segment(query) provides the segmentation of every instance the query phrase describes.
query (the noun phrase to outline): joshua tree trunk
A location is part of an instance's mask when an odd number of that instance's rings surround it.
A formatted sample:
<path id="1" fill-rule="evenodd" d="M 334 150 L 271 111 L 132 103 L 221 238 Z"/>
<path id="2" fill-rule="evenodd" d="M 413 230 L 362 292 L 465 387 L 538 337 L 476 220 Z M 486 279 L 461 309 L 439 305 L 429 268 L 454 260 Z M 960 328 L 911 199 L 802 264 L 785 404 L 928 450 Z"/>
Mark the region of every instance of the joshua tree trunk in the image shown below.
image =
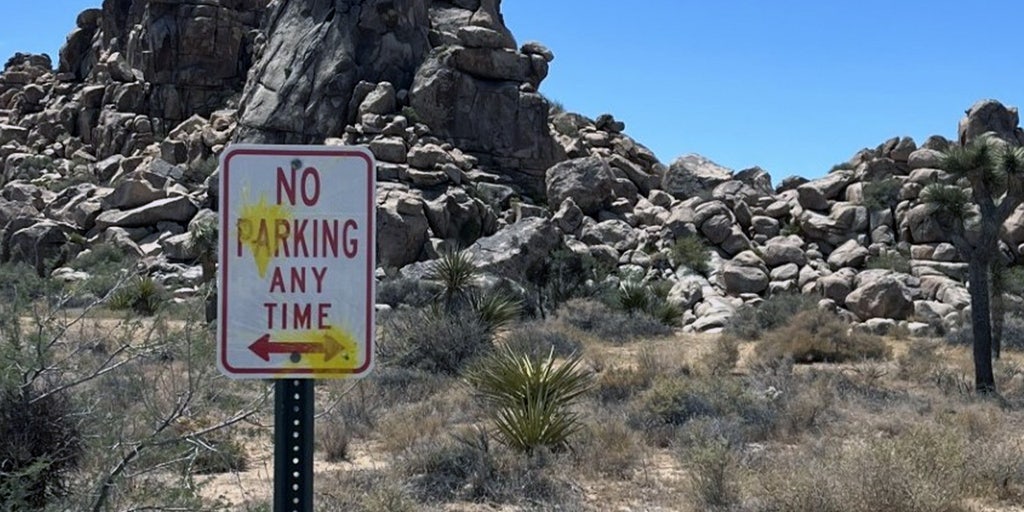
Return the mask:
<path id="1" fill-rule="evenodd" d="M 992 355 L 997 361 L 1001 355 L 1001 343 L 1003 335 L 1005 316 L 1005 304 L 1003 295 L 1006 288 L 1005 277 L 1006 267 L 998 258 L 991 266 L 991 315 L 992 337 Z"/>
<path id="2" fill-rule="evenodd" d="M 980 394 L 988 394 L 996 392 L 992 361 L 992 335 L 990 318 L 988 273 L 989 269 L 988 261 L 976 256 L 969 261 L 969 290 L 971 301 L 971 315 L 973 334 L 973 357 L 975 366 L 976 392 Z"/>

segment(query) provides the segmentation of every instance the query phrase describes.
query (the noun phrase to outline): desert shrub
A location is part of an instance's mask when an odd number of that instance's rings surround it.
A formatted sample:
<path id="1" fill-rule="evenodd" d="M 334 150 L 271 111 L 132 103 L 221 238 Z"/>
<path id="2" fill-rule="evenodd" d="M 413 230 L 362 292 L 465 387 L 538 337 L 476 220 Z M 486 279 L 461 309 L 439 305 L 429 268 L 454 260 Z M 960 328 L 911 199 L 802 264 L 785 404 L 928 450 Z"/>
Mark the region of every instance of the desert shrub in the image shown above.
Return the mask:
<path id="1" fill-rule="evenodd" d="M 382 327 L 378 348 L 378 353 L 384 363 L 396 366 L 452 375 L 458 374 L 468 362 L 488 352 L 492 347 L 491 338 L 487 328 L 474 314 L 464 311 L 448 311 L 442 308 L 432 308 L 398 310 L 388 317 Z"/>
<path id="2" fill-rule="evenodd" d="M 625 424 L 624 419 L 607 413 L 585 422 L 578 436 L 578 441 L 574 447 L 575 465 L 583 472 L 616 479 L 625 480 L 630 478 L 641 461 L 643 447 L 636 433 Z"/>
<path id="3" fill-rule="evenodd" d="M 1024 350 L 1024 315 L 1017 312 L 1006 313 L 1003 326 L 1002 349 L 1007 350 Z M 971 323 L 964 323 L 957 329 L 952 329 L 946 334 L 945 339 L 949 344 L 956 345 L 973 346 L 973 331 Z"/>
<path id="4" fill-rule="evenodd" d="M 414 307 L 422 307 L 431 303 L 438 292 L 431 290 L 423 280 L 403 277 L 383 279 L 376 285 L 376 302 L 380 304 L 386 304 L 396 309 L 400 305 L 408 305 Z"/>
<path id="5" fill-rule="evenodd" d="M 831 362 L 835 363 L 868 359 L 887 359 L 891 354 L 891 350 L 880 337 L 864 333 L 851 331 L 848 324 L 832 313 L 816 310 L 799 312 L 784 326 L 764 335 L 755 348 L 756 357 L 763 359 L 778 359 L 788 357 L 798 363 Z"/>
<path id="6" fill-rule="evenodd" d="M 226 431 L 219 431 L 217 434 L 194 445 L 193 455 L 186 466 L 185 471 L 190 474 L 212 474 L 245 471 L 249 466 L 249 462 L 247 452 L 242 444 L 228 435 Z"/>
<path id="7" fill-rule="evenodd" d="M 874 256 L 869 256 L 864 266 L 869 269 L 879 269 L 892 270 L 898 272 L 910 274 L 911 270 L 910 260 L 905 256 L 897 252 L 890 251 Z"/>
<path id="8" fill-rule="evenodd" d="M 570 408 L 591 385 L 591 374 L 582 368 L 580 356 L 572 356 L 560 364 L 556 364 L 553 352 L 542 358 L 518 353 L 506 347 L 483 360 L 466 374 L 466 380 L 485 403 L 502 442 L 516 450 L 529 453 L 542 446 L 557 451 L 568 447 L 568 440 L 579 428 L 579 416 Z"/>
<path id="9" fill-rule="evenodd" d="M 631 367 L 612 367 L 601 372 L 596 376 L 594 390 L 595 395 L 602 403 L 619 402 L 632 398 L 638 393 L 650 387 L 652 381 L 652 377 L 639 369 Z"/>
<path id="10" fill-rule="evenodd" d="M 735 367 L 739 359 L 739 344 L 737 340 L 731 336 L 727 335 L 723 335 L 714 340 L 712 344 L 712 348 L 701 356 L 698 367 L 700 371 L 708 375 L 721 376 L 729 374 Z"/>
<path id="11" fill-rule="evenodd" d="M 336 472 L 326 475 L 317 475 L 316 499 L 319 510 L 332 510 L 358 512 L 413 512 L 419 510 L 410 489 L 399 481 L 397 477 L 382 470 L 365 470 L 356 469 Z"/>
<path id="12" fill-rule="evenodd" d="M 50 279 L 39 277 L 32 267 L 22 263 L 14 264 L 6 263 L 0 265 L 0 299 L 8 303 L 28 301 L 55 295 L 60 289 L 60 284 Z"/>
<path id="13" fill-rule="evenodd" d="M 674 264 L 684 266 L 702 274 L 706 274 L 709 270 L 709 265 L 710 259 L 707 246 L 703 240 L 697 235 L 687 235 L 676 239 L 670 249 L 670 256 L 671 260 Z"/>
<path id="14" fill-rule="evenodd" d="M 406 449 L 410 446 L 438 438 L 445 431 L 450 419 L 450 411 L 444 409 L 444 405 L 431 400 L 406 405 L 395 409 L 385 416 L 378 424 L 374 430 L 380 437 L 383 450 L 392 453 L 399 452 Z"/>
<path id="15" fill-rule="evenodd" d="M 469 294 L 469 300 L 470 308 L 490 333 L 507 327 L 521 316 L 521 301 L 515 297 L 510 292 L 497 288 L 492 288 L 487 290 Z"/>
<path id="16" fill-rule="evenodd" d="M 825 511 L 872 512 L 882 510 L 896 512 L 959 512 L 969 510 L 960 502 L 966 495 L 966 443 L 950 430 L 925 427 L 915 427 L 890 437 L 873 437 L 817 448 L 808 448 L 772 456 L 757 473 L 759 486 L 755 493 L 762 510 L 783 510 L 797 512 Z"/>
<path id="17" fill-rule="evenodd" d="M 403 106 L 401 109 L 401 114 L 406 117 L 409 122 L 413 124 L 422 123 L 422 120 L 417 111 L 413 107 L 409 106 Z"/>
<path id="18" fill-rule="evenodd" d="M 579 298 L 591 298 L 599 294 L 602 290 L 601 283 L 610 270 L 602 267 L 593 256 L 586 254 L 579 254 L 566 249 L 560 249 L 553 252 L 547 260 L 540 281 L 539 291 L 542 298 L 543 308 L 548 311 L 553 311 L 566 301 Z"/>
<path id="19" fill-rule="evenodd" d="M 141 315 L 154 315 L 164 304 L 168 297 L 168 293 L 162 285 L 149 276 L 136 276 L 113 291 L 108 299 L 107 306 L 112 310 L 130 310 Z"/>
<path id="20" fill-rule="evenodd" d="M 678 428 L 697 418 L 725 418 L 736 423 L 743 432 L 741 437 L 760 438 L 771 426 L 772 412 L 767 401 L 748 391 L 738 379 L 706 378 L 676 376 L 658 378 L 649 389 L 638 396 L 630 412 L 630 425 L 643 431 L 654 444 L 661 445 L 669 444 L 678 433 Z"/>
<path id="21" fill-rule="evenodd" d="M 556 357 L 567 357 L 582 351 L 582 345 L 580 341 L 551 322 L 530 322 L 519 325 L 507 332 L 504 338 L 505 345 L 515 352 L 537 358 L 543 357 L 553 352 Z"/>
<path id="22" fill-rule="evenodd" d="M 932 340 L 916 339 L 909 344 L 907 352 L 897 359 L 899 377 L 905 380 L 922 381 L 928 380 L 943 363 L 937 352 L 938 344 Z"/>
<path id="23" fill-rule="evenodd" d="M 97 297 L 104 297 L 119 283 L 126 278 L 126 269 L 130 270 L 138 256 L 116 245 L 108 243 L 100 243 L 93 246 L 87 251 L 82 252 L 75 258 L 68 263 L 71 268 L 87 272 L 90 277 L 80 284 L 80 289 Z"/>
<path id="24" fill-rule="evenodd" d="M 854 164 L 848 161 L 843 162 L 836 163 L 831 167 L 829 172 L 833 172 L 841 170 L 853 170 L 857 167 Z"/>
<path id="25" fill-rule="evenodd" d="M 476 278 L 480 276 L 480 271 L 473 260 L 471 254 L 464 250 L 452 250 L 442 253 L 440 257 L 430 263 L 426 277 L 439 283 L 442 290 L 438 297 L 446 307 L 451 308 L 464 303 L 469 294 L 474 290 Z"/>
<path id="26" fill-rule="evenodd" d="M 48 390 L 24 390 L 6 384 L 0 392 L 0 502 L 12 506 L 10 510 L 20 509 L 19 504 L 27 508 L 40 508 L 66 492 L 72 472 L 78 467 L 83 455 L 83 435 L 78 426 L 77 412 L 69 397 L 63 392 L 52 393 Z"/>
<path id="27" fill-rule="evenodd" d="M 549 509 L 556 508 L 573 499 L 567 486 L 551 476 L 548 458 L 542 454 L 526 457 L 508 452 L 492 445 L 484 432 L 463 433 L 416 446 L 400 461 L 399 471 L 407 477 L 414 497 L 420 501 L 432 503 L 462 500 L 473 501 L 491 501 L 501 503 L 527 503 Z"/>
<path id="28" fill-rule="evenodd" d="M 659 321 L 644 313 L 630 315 L 612 309 L 598 301 L 583 299 L 572 299 L 564 304 L 556 313 L 556 318 L 571 326 L 610 342 L 620 343 L 639 338 L 664 336 L 672 333 L 672 329 Z"/>
<path id="29" fill-rule="evenodd" d="M 349 460 L 352 435 L 344 419 L 333 418 L 325 421 L 321 421 L 315 430 L 319 450 L 323 452 L 327 462 L 339 462 Z"/>
<path id="30" fill-rule="evenodd" d="M 863 193 L 864 206 L 871 210 L 888 209 L 895 205 L 899 200 L 899 194 L 902 184 L 899 180 L 890 177 L 882 180 L 870 181 L 864 184 Z"/>
<path id="31" fill-rule="evenodd" d="M 799 312 L 816 309 L 817 302 L 814 297 L 796 293 L 782 293 L 769 297 L 755 305 L 746 304 L 739 308 L 729 321 L 725 328 L 726 333 L 745 340 L 757 340 L 765 333 L 786 324 Z"/>
<path id="32" fill-rule="evenodd" d="M 687 447 L 681 453 L 682 463 L 688 468 L 687 479 L 691 490 L 690 494 L 695 506 L 702 510 L 732 510 L 740 501 L 740 490 L 738 474 L 739 468 L 739 456 L 730 442 L 721 438 L 708 438 Z"/>

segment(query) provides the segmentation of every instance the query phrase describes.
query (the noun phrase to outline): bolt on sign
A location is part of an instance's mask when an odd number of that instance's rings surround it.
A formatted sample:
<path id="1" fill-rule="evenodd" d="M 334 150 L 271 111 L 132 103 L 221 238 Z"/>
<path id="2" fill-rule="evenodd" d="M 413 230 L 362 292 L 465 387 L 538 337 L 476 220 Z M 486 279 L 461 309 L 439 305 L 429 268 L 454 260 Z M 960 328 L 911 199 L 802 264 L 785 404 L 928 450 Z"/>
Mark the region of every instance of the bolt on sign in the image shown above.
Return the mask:
<path id="1" fill-rule="evenodd" d="M 362 376 L 369 372 L 373 364 L 375 233 L 375 166 L 372 154 L 364 148 L 335 146 L 231 145 L 221 155 L 219 219 L 220 223 L 218 341 L 217 365 L 223 374 L 236 378 L 322 378 Z"/>

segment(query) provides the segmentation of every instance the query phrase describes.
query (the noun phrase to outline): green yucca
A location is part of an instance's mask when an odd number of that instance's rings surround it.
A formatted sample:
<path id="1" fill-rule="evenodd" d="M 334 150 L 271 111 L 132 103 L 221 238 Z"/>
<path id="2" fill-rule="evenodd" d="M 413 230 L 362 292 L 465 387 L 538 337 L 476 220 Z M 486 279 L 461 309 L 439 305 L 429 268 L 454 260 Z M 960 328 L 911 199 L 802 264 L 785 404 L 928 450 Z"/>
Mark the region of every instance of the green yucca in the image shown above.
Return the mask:
<path id="1" fill-rule="evenodd" d="M 491 290 L 483 293 L 470 295 L 470 302 L 473 310 L 488 329 L 494 331 L 507 326 L 519 318 L 521 311 L 521 302 L 507 293 L 495 290 Z"/>
<path id="2" fill-rule="evenodd" d="M 466 380 L 486 403 L 492 407 L 491 413 L 500 439 L 510 447 L 523 452 L 530 452 L 539 447 L 561 450 L 567 447 L 569 437 L 580 428 L 578 414 L 570 410 L 571 406 L 591 386 L 591 374 L 581 367 L 581 358 L 577 355 L 557 365 L 552 351 L 544 359 L 521 354 L 506 347 L 484 360 L 467 374 Z"/>
<path id="3" fill-rule="evenodd" d="M 474 280 L 478 277 L 480 272 L 469 253 L 464 250 L 451 250 L 444 253 L 433 263 L 427 275 L 428 278 L 440 282 L 443 288 L 441 293 L 446 305 L 452 306 L 461 299 L 465 298 L 472 288 Z"/>
<path id="4" fill-rule="evenodd" d="M 628 313 L 632 313 L 640 311 L 646 311 L 650 305 L 651 301 L 651 291 L 649 287 L 639 281 L 628 279 L 621 282 L 617 291 L 616 298 L 619 306 Z"/>

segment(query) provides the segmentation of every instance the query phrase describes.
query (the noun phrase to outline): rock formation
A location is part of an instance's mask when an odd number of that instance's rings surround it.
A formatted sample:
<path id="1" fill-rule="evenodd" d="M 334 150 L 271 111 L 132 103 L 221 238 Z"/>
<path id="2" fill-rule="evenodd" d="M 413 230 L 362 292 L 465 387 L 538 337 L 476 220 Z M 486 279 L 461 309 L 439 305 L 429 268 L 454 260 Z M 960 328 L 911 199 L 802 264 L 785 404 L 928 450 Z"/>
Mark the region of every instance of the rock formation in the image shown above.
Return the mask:
<path id="1" fill-rule="evenodd" d="M 919 195 L 927 183 L 952 181 L 938 166 L 942 150 L 955 142 L 936 135 L 921 143 L 900 136 L 856 153 L 846 164 L 818 179 L 788 178 L 773 188 L 771 175 L 757 167 L 735 172 L 699 155 L 684 155 L 667 166 L 625 132 L 625 124 L 606 114 L 593 119 L 553 107 L 538 90 L 555 56 L 539 42 L 517 43 L 503 23 L 499 0 L 340 0 L 326 1 L 206 0 L 202 1 L 106 0 L 102 8 L 82 11 L 54 69 L 48 56 L 16 54 L 0 74 L 0 255 L 4 261 L 28 262 L 41 273 L 74 274 L 58 268 L 97 244 L 114 244 L 140 256 L 149 273 L 188 292 L 201 276 L 188 242 L 187 226 L 212 218 L 217 199 L 216 156 L 229 141 L 366 145 L 377 158 L 378 255 L 381 274 L 413 273 L 446 248 L 465 247 L 490 271 L 524 280 L 537 279 L 549 255 L 557 249 L 672 285 L 669 297 L 686 310 L 681 329 L 719 330 L 738 307 L 791 291 L 820 297 L 823 305 L 879 331 L 902 323 L 915 332 L 960 325 L 967 305 L 966 267 Z M 991 130 L 1009 143 L 1024 143 L 1017 110 L 988 99 L 972 106 L 958 126 L 960 142 Z M 710 266 L 703 274 L 671 260 L 673 245 L 682 237 L 697 237 L 710 247 Z M 1024 207 L 1003 226 L 1003 253 L 1016 262 L 1024 249 Z"/>

